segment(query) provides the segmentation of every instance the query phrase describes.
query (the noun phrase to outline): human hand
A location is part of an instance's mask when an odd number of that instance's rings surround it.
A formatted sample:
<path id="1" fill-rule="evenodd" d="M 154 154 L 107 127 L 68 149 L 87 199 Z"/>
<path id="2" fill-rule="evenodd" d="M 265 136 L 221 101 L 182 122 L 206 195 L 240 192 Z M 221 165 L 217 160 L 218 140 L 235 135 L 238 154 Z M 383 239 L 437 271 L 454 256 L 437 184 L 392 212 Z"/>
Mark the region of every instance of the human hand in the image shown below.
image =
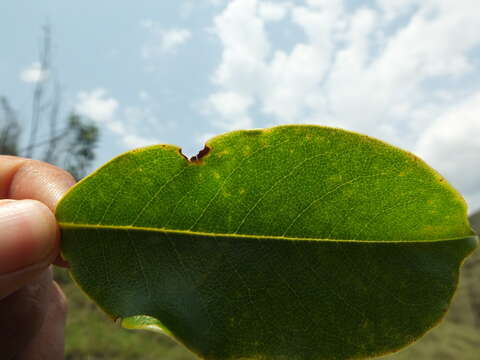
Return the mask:
<path id="1" fill-rule="evenodd" d="M 51 264 L 56 260 L 59 253 L 59 232 L 53 212 L 58 201 L 65 191 L 75 182 L 72 176 L 59 168 L 42 162 L 10 156 L 0 156 L 0 346 L 2 359 L 31 360 L 49 359 L 54 360 L 63 359 L 64 345 L 64 327 L 66 312 L 66 303 L 64 295 L 52 277 Z"/>

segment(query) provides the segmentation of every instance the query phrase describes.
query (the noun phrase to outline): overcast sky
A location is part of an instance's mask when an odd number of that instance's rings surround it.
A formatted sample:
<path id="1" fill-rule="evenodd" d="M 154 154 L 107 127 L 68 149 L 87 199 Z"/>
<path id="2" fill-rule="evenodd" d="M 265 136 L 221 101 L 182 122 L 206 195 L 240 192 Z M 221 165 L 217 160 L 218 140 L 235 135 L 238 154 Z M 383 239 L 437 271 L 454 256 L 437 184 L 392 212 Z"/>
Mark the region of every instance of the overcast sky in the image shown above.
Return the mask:
<path id="1" fill-rule="evenodd" d="M 480 207 L 480 8 L 478 0 L 380 0 L 373 1 L 333 0 L 278 1 L 249 0 L 157 1 L 118 2 L 113 0 L 70 2 L 55 0 L 32 1 L 17 0 L 0 3 L 1 44 L 0 63 L 0 95 L 6 95 L 23 117 L 28 118 L 33 84 L 53 74 L 41 74 L 37 61 L 42 24 L 50 23 L 53 34 L 54 75 L 62 84 L 63 112 L 73 109 L 97 122 L 103 132 L 96 166 L 125 150 L 154 143 L 169 143 L 181 146 L 187 154 L 194 155 L 212 135 L 235 129 L 258 128 L 287 123 L 323 124 L 362 132 L 414 152 L 439 171 L 466 196 L 472 210 Z"/>

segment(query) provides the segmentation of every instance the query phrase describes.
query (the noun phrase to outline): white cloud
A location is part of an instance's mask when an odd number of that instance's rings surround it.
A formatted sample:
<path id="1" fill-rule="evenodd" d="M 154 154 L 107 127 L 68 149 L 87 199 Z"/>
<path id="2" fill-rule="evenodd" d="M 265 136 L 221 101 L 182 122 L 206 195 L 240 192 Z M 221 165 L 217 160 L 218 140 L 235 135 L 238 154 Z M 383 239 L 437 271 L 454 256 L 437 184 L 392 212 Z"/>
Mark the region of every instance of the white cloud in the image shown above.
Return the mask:
<path id="1" fill-rule="evenodd" d="M 468 198 L 480 197 L 480 151 L 480 91 L 461 102 L 452 106 L 431 122 L 427 128 L 422 134 L 416 146 L 415 152 L 446 176 L 454 185 L 462 190 Z"/>
<path id="2" fill-rule="evenodd" d="M 212 5 L 218 7 L 216 6 L 224 5 L 222 4 L 226 1 L 224 0 L 209 0 L 209 3 Z"/>
<path id="3" fill-rule="evenodd" d="M 288 8 L 291 6 L 289 3 L 279 2 L 264 1 L 259 4 L 258 12 L 260 17 L 266 21 L 280 21 L 286 16 Z"/>
<path id="4" fill-rule="evenodd" d="M 133 134 L 127 134 L 129 133 L 125 134 L 124 133 L 123 140 L 124 142 L 128 147 L 133 148 L 145 147 L 146 146 L 157 144 L 160 142 L 157 138 L 141 136 Z"/>
<path id="5" fill-rule="evenodd" d="M 186 42 L 191 36 L 190 31 L 185 29 L 170 29 L 163 32 L 161 40 L 161 46 L 164 52 L 168 52 L 172 51 L 179 46 Z"/>
<path id="6" fill-rule="evenodd" d="M 220 64 L 214 75 L 214 81 L 221 86 L 233 88 L 237 91 L 242 91 L 251 92 L 251 87 L 252 83 L 258 83 L 260 79 L 257 76 L 266 70 L 264 61 L 270 52 L 270 44 L 265 31 L 263 21 L 257 15 L 257 4 L 256 0 L 243 0 L 241 1 L 232 1 L 221 14 L 215 18 L 215 30 L 219 37 L 224 47 L 222 54 L 222 59 Z"/>
<path id="7" fill-rule="evenodd" d="M 20 79 L 25 82 L 30 83 L 34 83 L 43 81 L 47 79 L 48 77 L 48 73 L 45 69 L 41 69 L 43 68 L 39 62 L 35 62 L 31 64 L 31 65 L 20 72 Z"/>
<path id="8" fill-rule="evenodd" d="M 393 20 L 408 13 L 409 11 L 413 10 L 415 6 L 417 6 L 423 2 L 420 0 L 376 0 L 377 5 L 381 9 L 384 14 L 384 18 L 386 22 L 392 21 Z"/>
<path id="9" fill-rule="evenodd" d="M 477 133 L 480 120 L 465 115 L 470 112 L 479 114 L 476 95 L 465 101 L 466 91 L 462 86 L 451 87 L 452 82 L 459 82 L 473 74 L 479 75 L 472 52 L 480 46 L 477 4 L 476 0 L 465 0 L 454 2 L 447 0 L 415 0 L 397 1 L 377 0 L 376 6 L 366 4 L 354 10 L 345 6 L 343 0 L 307 0 L 303 6 L 286 6 L 280 10 L 273 8 L 281 4 L 258 0 L 232 0 L 214 19 L 214 31 L 223 46 L 220 62 L 211 79 L 217 88 L 205 100 L 211 111 L 217 115 L 212 124 L 224 128 L 229 124 L 250 124 L 256 126 L 252 119 L 253 109 L 258 109 L 276 123 L 295 122 L 309 122 L 343 127 L 370 134 L 411 150 L 416 150 L 454 182 L 471 199 L 479 199 L 475 206 L 480 207 L 480 185 L 480 173 L 474 173 L 468 183 L 457 175 L 453 165 L 480 163 L 478 147 L 464 137 L 468 132 Z M 298 42 L 287 50 L 275 46 L 265 22 L 283 18 L 282 26 L 300 28 L 306 39 Z M 456 129 L 449 136 L 456 134 L 454 138 L 445 138 L 452 120 L 461 115 L 465 120 L 457 123 L 469 131 Z M 428 150 L 437 143 L 445 150 Z M 480 93 L 480 84 L 475 87 Z"/>
<path id="10" fill-rule="evenodd" d="M 188 41 L 192 36 L 191 32 L 187 29 L 181 28 L 175 28 L 165 29 L 158 23 L 154 21 L 146 19 L 146 20 L 141 21 L 141 26 L 149 32 L 149 38 L 145 44 L 141 47 L 141 54 L 143 58 L 148 59 L 167 53 L 174 53 L 177 49 Z"/>
<path id="11" fill-rule="evenodd" d="M 221 117 L 217 124 L 225 130 L 234 130 L 252 127 L 253 123 L 251 119 L 248 115 L 248 110 L 252 103 L 251 97 L 245 96 L 235 92 L 219 92 L 211 95 L 208 99 L 208 103 Z"/>
<path id="12" fill-rule="evenodd" d="M 216 93 L 210 96 L 209 100 L 218 112 L 225 117 L 234 116 L 239 113 L 243 113 L 247 112 L 248 108 L 253 101 L 249 98 L 233 92 L 219 92 L 221 93 Z"/>
<path id="13" fill-rule="evenodd" d="M 213 82 L 219 86 L 219 90 L 206 99 L 207 108 L 218 115 L 213 117 L 215 125 L 227 130 L 253 126 L 251 118 L 247 114 L 248 110 L 254 103 L 253 98 L 261 91 L 255 86 L 264 83 L 259 77 L 266 73 L 265 60 L 270 51 L 270 45 L 265 32 L 263 21 L 257 17 L 257 4 L 256 0 L 231 1 L 223 12 L 215 18 L 213 31 L 218 35 L 224 47 L 221 62 L 212 77 Z"/>
<path id="14" fill-rule="evenodd" d="M 86 117 L 98 123 L 102 128 L 106 128 L 117 136 L 127 147 L 131 148 L 142 147 L 160 142 L 156 138 L 139 134 L 137 129 L 141 125 L 145 128 L 145 123 L 152 122 L 152 113 L 147 109 L 143 109 L 132 107 L 127 107 L 119 114 L 120 107 L 118 100 L 108 95 L 108 92 L 102 88 L 97 88 L 91 91 L 82 91 L 77 94 L 77 101 L 74 109 L 77 113 Z"/>
<path id="15" fill-rule="evenodd" d="M 97 88 L 89 92 L 85 91 L 80 92 L 77 96 L 77 103 L 75 106 L 75 111 L 97 122 L 108 122 L 112 120 L 118 107 L 118 101 L 112 97 L 109 97 L 106 90 L 102 88 Z"/>

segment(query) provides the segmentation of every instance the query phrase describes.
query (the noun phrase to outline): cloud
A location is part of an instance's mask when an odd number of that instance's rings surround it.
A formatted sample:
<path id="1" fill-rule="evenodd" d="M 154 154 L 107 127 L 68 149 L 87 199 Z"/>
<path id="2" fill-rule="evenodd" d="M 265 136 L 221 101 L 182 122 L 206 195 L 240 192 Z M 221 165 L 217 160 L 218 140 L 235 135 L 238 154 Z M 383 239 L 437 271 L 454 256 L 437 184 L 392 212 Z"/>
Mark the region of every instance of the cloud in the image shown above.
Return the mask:
<path id="1" fill-rule="evenodd" d="M 251 97 L 245 96 L 235 92 L 219 92 L 209 96 L 208 103 L 212 109 L 221 115 L 221 119 L 217 124 L 224 130 L 237 130 L 252 127 L 253 123 L 251 119 L 248 115 L 248 110 L 252 103 L 253 102 Z"/>
<path id="2" fill-rule="evenodd" d="M 141 136 L 133 134 L 130 134 L 126 133 L 128 134 L 123 134 L 123 140 L 126 145 L 131 148 L 135 148 L 144 147 L 152 145 L 157 144 L 159 143 L 158 139 L 153 137 L 149 137 Z"/>
<path id="3" fill-rule="evenodd" d="M 221 5 L 224 5 L 222 4 L 226 1 L 224 0 L 209 0 L 209 3 L 213 6 L 217 7 Z"/>
<path id="4" fill-rule="evenodd" d="M 259 3 L 258 13 L 261 18 L 266 21 L 280 21 L 286 16 L 287 12 L 291 5 L 290 3 L 282 2 L 277 2 L 266 1 Z"/>
<path id="5" fill-rule="evenodd" d="M 461 102 L 452 106 L 431 122 L 421 135 L 416 145 L 415 152 L 422 157 L 428 160 L 431 165 L 442 173 L 448 175 L 449 180 L 461 189 L 468 198 L 474 198 L 480 201 L 480 166 L 480 127 L 480 91 L 477 92 Z"/>
<path id="6" fill-rule="evenodd" d="M 144 109 L 133 107 L 120 108 L 118 100 L 108 95 L 108 92 L 102 88 L 97 88 L 90 91 L 82 91 L 77 94 L 77 100 L 74 109 L 77 113 L 86 117 L 98 123 L 103 128 L 105 128 L 116 135 L 127 147 L 132 148 L 141 147 L 157 143 L 159 142 L 157 138 L 141 135 L 137 129 L 141 124 L 144 129 L 145 123 L 152 122 L 152 115 L 148 108 Z"/>
<path id="7" fill-rule="evenodd" d="M 186 42 L 191 36 L 190 31 L 185 29 L 170 29 L 163 32 L 161 38 L 161 47 L 164 52 L 171 52 L 179 46 Z"/>
<path id="8" fill-rule="evenodd" d="M 480 40 L 478 29 L 477 3 L 473 0 L 463 0 L 459 2 L 426 0 L 387 1 L 377 0 L 375 5 L 365 4 L 353 9 L 341 0 L 308 0 L 302 5 L 290 5 L 279 8 L 280 3 L 258 0 L 233 0 L 213 19 L 213 29 L 222 46 L 221 60 L 212 74 L 213 91 L 204 101 L 214 115 L 212 125 L 225 128 L 230 124 L 247 124 L 258 126 L 253 119 L 260 116 L 274 123 L 314 123 L 342 127 L 370 134 L 419 153 L 472 199 L 479 199 L 474 206 L 480 207 L 480 185 L 480 174 L 473 173 L 468 182 L 457 175 L 453 165 L 480 163 L 478 147 L 465 137 L 469 133 L 476 133 L 479 120 L 466 116 L 468 112 L 478 113 L 476 91 L 480 91 L 480 85 L 461 86 L 472 76 L 480 80 L 480 75 L 477 69 Z M 280 46 L 265 23 L 282 18 L 282 28 L 300 30 L 305 37 L 286 50 Z M 469 131 L 456 129 L 447 139 L 448 129 L 459 115 L 463 120 L 457 123 Z"/>
<path id="9" fill-rule="evenodd" d="M 34 83 L 43 81 L 47 79 L 48 77 L 48 73 L 45 69 L 41 69 L 43 68 L 39 62 L 35 62 L 31 64 L 31 65 L 20 72 L 20 79 L 25 82 L 30 83 Z"/>
<path id="10" fill-rule="evenodd" d="M 142 46 L 141 53 L 143 58 L 148 59 L 167 53 L 173 53 L 190 39 L 192 35 L 188 29 L 180 28 L 175 28 L 165 29 L 158 23 L 151 20 L 143 20 L 140 25 L 149 32 L 149 38 L 146 43 Z"/>
<path id="11" fill-rule="evenodd" d="M 215 124 L 223 129 L 236 129 L 246 125 L 251 126 L 252 122 L 247 113 L 249 109 L 254 103 L 254 97 L 258 95 L 258 91 L 253 84 L 260 84 L 264 81 L 258 77 L 265 73 L 266 67 L 265 60 L 270 51 L 270 44 L 267 38 L 263 22 L 260 18 L 256 17 L 257 5 L 255 0 L 231 1 L 223 12 L 215 18 L 213 30 L 218 36 L 223 45 L 222 58 L 220 64 L 213 75 L 212 80 L 220 89 L 206 99 L 206 107 L 212 111 Z"/>
<path id="12" fill-rule="evenodd" d="M 376 0 L 377 6 L 381 9 L 384 14 L 385 22 L 393 21 L 394 19 L 407 14 L 408 12 L 413 10 L 414 8 L 422 3 L 422 0 Z"/>
<path id="13" fill-rule="evenodd" d="M 108 97 L 106 89 L 101 88 L 97 88 L 89 92 L 83 91 L 78 93 L 77 98 L 77 103 L 75 106 L 75 111 L 95 121 L 104 123 L 112 120 L 118 107 L 118 101 L 112 97 Z"/>

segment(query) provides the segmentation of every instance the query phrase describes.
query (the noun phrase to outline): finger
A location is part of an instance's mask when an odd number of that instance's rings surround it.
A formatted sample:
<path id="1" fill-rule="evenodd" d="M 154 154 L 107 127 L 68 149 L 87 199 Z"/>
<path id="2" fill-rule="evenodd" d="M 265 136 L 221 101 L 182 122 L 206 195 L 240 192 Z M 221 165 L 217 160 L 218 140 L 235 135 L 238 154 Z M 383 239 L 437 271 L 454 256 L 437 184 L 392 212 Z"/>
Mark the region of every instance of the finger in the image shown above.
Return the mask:
<path id="1" fill-rule="evenodd" d="M 41 328 L 45 318 L 49 296 L 49 288 L 52 281 L 52 275 L 50 270 L 37 275 L 30 283 L 14 293 L 0 301 L 0 343 L 2 358 L 11 359 L 20 352 L 24 350 Z"/>
<path id="2" fill-rule="evenodd" d="M 64 357 L 64 332 L 67 306 L 65 296 L 56 283 L 52 281 L 49 288 L 49 299 L 44 320 L 42 325 L 39 331 L 29 343 L 25 350 L 19 354 L 17 360 L 41 360 L 45 359 L 54 360 L 62 360 Z"/>
<path id="3" fill-rule="evenodd" d="M 46 204 L 53 212 L 58 201 L 63 195 L 75 182 L 74 178 L 67 172 L 52 165 L 39 161 L 9 156 L 0 156 L 0 198 L 21 199 L 34 199 Z"/>
<path id="4" fill-rule="evenodd" d="M 75 182 L 74 178 L 67 172 L 52 165 L 43 162 L 11 156 L 4 156 L 0 155 L 0 199 L 4 198 L 17 199 L 36 199 L 46 204 L 53 212 L 58 201 L 63 195 Z M 69 265 L 58 256 L 55 262 L 56 265 L 63 266 Z"/>
<path id="5" fill-rule="evenodd" d="M 29 282 L 45 269 L 56 257 L 58 253 L 59 233 L 54 215 L 46 206 L 38 201 L 32 200 L 6 201 L 2 200 L 0 206 L 0 300 Z"/>

